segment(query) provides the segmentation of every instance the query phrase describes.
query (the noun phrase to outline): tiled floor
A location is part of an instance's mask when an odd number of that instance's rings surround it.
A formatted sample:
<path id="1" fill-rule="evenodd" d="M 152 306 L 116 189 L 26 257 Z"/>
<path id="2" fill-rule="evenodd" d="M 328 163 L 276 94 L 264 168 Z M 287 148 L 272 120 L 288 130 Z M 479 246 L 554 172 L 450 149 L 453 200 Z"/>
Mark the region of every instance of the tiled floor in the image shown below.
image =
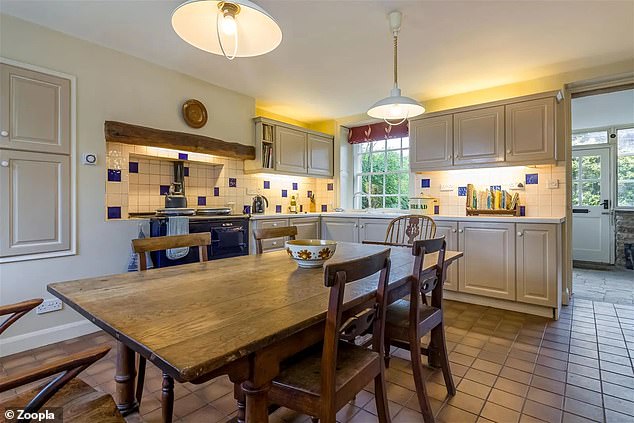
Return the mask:
<path id="1" fill-rule="evenodd" d="M 462 423 L 491 421 L 503 423 L 520 422 L 634 422 L 634 306 L 587 301 L 577 298 L 572 306 L 564 307 L 560 320 L 556 321 L 483 307 L 447 301 L 445 313 L 452 371 L 458 392 L 455 397 L 448 398 L 440 371 L 427 368 L 427 387 L 438 421 Z M 231 384 L 224 378 L 200 386 L 176 385 L 175 415 L 180 422 L 221 422 L 234 414 L 236 408 Z M 387 374 L 389 404 L 394 423 L 422 421 L 415 395 L 410 363 L 405 352 L 397 350 Z M 1 359 L 0 375 L 11 374 L 33 363 L 102 343 L 113 343 L 107 335 L 100 333 Z M 128 416 L 128 422 L 155 422 L 160 420 L 160 374 L 149 364 L 144 398 L 140 414 Z M 339 413 L 339 421 L 361 423 L 377 421 L 372 390 L 370 386 Z M 112 351 L 107 358 L 89 368 L 82 376 L 88 383 L 108 392 L 113 392 L 114 355 Z M 304 422 L 308 418 L 280 408 L 272 417 L 271 421 Z"/>
<path id="2" fill-rule="evenodd" d="M 575 298 L 612 303 L 634 305 L 634 271 L 616 268 L 609 270 L 594 270 L 578 268 L 573 268 L 573 291 Z"/>

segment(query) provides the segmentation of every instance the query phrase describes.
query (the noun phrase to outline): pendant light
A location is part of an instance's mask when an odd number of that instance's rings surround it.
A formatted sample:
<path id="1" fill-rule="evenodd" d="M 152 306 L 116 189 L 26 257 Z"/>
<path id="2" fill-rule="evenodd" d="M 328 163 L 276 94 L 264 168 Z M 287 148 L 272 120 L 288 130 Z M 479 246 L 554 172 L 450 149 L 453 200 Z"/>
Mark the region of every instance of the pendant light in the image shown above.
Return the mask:
<path id="1" fill-rule="evenodd" d="M 389 96 L 377 102 L 368 110 L 367 114 L 374 118 L 382 119 L 390 125 L 397 125 L 403 123 L 409 118 L 422 114 L 425 110 L 423 106 L 417 101 L 409 97 L 402 96 L 400 88 L 398 86 L 398 69 L 397 64 L 398 36 L 401 26 L 402 14 L 398 11 L 393 11 L 388 15 L 394 43 L 393 68 L 394 84 Z"/>
<path id="2" fill-rule="evenodd" d="M 274 18 L 258 5 L 248 0 L 221 1 L 217 0 L 189 0 L 176 8 L 172 15 L 172 25 L 176 33 L 186 42 L 202 50 L 215 54 L 222 55 L 231 61 L 236 57 L 251 57 L 265 54 L 275 49 L 280 43 L 282 39 L 282 32 Z"/>

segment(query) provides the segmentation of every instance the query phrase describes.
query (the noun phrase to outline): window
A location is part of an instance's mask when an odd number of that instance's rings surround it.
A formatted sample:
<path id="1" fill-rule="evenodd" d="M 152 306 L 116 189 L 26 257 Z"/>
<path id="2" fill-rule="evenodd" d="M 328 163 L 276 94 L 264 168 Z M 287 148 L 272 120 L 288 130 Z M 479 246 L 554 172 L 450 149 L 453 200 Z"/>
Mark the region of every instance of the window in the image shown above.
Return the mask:
<path id="1" fill-rule="evenodd" d="M 409 191 L 409 141 L 407 137 L 354 144 L 354 154 L 355 192 L 360 192 L 364 195 L 356 195 L 354 208 L 398 208 L 405 209 L 409 207 L 408 201 Z"/>
<path id="2" fill-rule="evenodd" d="M 634 207 L 634 128 L 628 128 L 620 129 L 616 130 L 617 138 L 617 207 Z"/>
<path id="3" fill-rule="evenodd" d="M 600 144 L 608 144 L 608 130 L 599 130 L 601 131 L 583 132 L 574 133 L 572 137 L 572 146 L 582 146 Z"/>
<path id="4" fill-rule="evenodd" d="M 588 154 L 572 158 L 572 206 L 596 206 L 600 205 L 601 199 L 601 155 Z"/>

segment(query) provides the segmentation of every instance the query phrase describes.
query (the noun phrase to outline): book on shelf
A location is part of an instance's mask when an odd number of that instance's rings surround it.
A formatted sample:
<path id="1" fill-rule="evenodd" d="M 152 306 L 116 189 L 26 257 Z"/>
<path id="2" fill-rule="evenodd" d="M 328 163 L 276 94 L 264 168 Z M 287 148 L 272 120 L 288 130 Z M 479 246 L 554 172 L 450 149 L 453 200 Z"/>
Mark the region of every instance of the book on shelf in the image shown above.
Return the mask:
<path id="1" fill-rule="evenodd" d="M 263 131 L 263 141 L 269 142 L 273 142 L 273 127 L 270 125 L 264 124 L 262 125 Z"/>

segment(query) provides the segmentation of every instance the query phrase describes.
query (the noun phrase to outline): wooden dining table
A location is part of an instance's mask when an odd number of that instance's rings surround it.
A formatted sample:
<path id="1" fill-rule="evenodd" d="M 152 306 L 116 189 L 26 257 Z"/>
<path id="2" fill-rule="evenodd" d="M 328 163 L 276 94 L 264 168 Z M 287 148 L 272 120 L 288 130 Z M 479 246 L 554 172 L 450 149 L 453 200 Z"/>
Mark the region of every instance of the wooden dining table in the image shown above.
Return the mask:
<path id="1" fill-rule="evenodd" d="M 225 374 L 246 393 L 246 404 L 238 403 L 238 418 L 250 423 L 268 421 L 267 390 L 278 373 L 283 360 L 322 340 L 329 290 L 324 284 L 322 268 L 299 268 L 284 250 L 267 253 L 116 275 L 49 284 L 47 290 L 118 341 L 115 399 L 121 412 L 127 414 L 138 409 L 134 394 L 135 378 L 135 353 L 139 353 L 163 372 L 162 402 L 164 422 L 172 420 L 173 381 L 199 384 Z M 411 274 L 413 263 L 411 248 L 391 247 L 391 262 L 389 302 L 393 302 L 409 294 L 407 276 Z M 377 287 L 378 274 L 371 277 L 346 285 L 344 304 L 347 313 L 352 314 L 364 309 Z M 384 250 L 387 246 L 346 243 L 340 242 L 330 263 L 364 257 Z M 425 271 L 435 272 L 437 258 L 436 253 L 425 257 Z M 462 256 L 461 252 L 446 251 L 445 267 Z"/>

